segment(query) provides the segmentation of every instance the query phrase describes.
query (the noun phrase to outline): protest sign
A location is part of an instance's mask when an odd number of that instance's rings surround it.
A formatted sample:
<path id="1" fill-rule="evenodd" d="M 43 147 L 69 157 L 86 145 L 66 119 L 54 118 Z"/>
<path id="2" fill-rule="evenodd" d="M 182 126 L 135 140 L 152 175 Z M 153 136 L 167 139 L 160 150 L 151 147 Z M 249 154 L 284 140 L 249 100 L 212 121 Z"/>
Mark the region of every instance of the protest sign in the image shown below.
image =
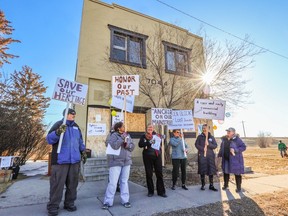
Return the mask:
<path id="1" fill-rule="evenodd" d="M 91 136 L 106 135 L 106 124 L 100 123 L 88 123 L 87 132 L 87 136 Z"/>
<path id="2" fill-rule="evenodd" d="M 11 166 L 12 156 L 6 156 L 4 157 L 0 157 L 1 161 L 0 168 L 7 168 Z"/>
<path id="3" fill-rule="evenodd" d="M 121 147 L 121 146 L 117 149 L 116 150 L 112 148 L 110 144 L 108 143 L 106 150 L 106 154 L 109 155 L 114 155 L 119 156 L 120 155 Z"/>
<path id="4" fill-rule="evenodd" d="M 192 110 L 172 110 L 172 117 L 173 119 L 172 124 L 168 125 L 168 129 L 188 129 L 195 130 L 194 122 L 193 119 L 193 115 Z"/>
<path id="5" fill-rule="evenodd" d="M 113 94 L 111 102 L 111 106 L 119 109 L 124 110 L 124 105 L 125 97 L 121 95 L 115 96 Z M 131 96 L 126 96 L 126 110 L 127 112 L 131 112 L 131 113 L 133 112 L 135 96 L 133 95 Z"/>
<path id="6" fill-rule="evenodd" d="M 220 120 L 224 120 L 225 116 L 225 113 L 226 101 L 220 100 L 199 99 L 195 99 L 194 104 L 194 117 L 196 118 L 207 119 Z"/>
<path id="7" fill-rule="evenodd" d="M 86 96 L 88 88 L 88 86 L 83 84 L 71 81 L 61 78 L 57 78 L 56 84 L 54 90 L 52 98 L 56 100 L 58 100 L 66 102 L 75 104 L 84 105 L 86 100 Z"/>
<path id="8" fill-rule="evenodd" d="M 116 112 L 116 115 L 114 116 L 112 116 L 112 127 L 118 122 L 124 122 L 124 116 L 122 112 Z"/>
<path id="9" fill-rule="evenodd" d="M 151 111 L 152 124 L 165 125 L 171 124 L 172 122 L 172 109 L 162 108 L 152 108 Z"/>
<path id="10" fill-rule="evenodd" d="M 154 149 L 159 150 L 161 145 L 161 140 L 162 142 L 161 137 L 160 139 L 157 135 L 153 135 L 152 142 L 153 144 L 150 146 Z"/>
<path id="11" fill-rule="evenodd" d="M 121 95 L 139 95 L 139 75 L 122 75 L 118 76 L 112 76 L 112 95 L 116 95 L 114 96 Z"/>

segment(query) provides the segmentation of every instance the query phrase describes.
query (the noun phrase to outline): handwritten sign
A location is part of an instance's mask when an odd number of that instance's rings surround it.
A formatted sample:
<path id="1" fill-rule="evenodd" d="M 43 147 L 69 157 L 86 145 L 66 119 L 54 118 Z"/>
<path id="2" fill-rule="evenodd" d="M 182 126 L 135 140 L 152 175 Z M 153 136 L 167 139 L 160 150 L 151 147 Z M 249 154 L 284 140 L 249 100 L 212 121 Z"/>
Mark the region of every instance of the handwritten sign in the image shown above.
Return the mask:
<path id="1" fill-rule="evenodd" d="M 80 83 L 74 82 L 61 78 L 57 78 L 56 84 L 54 90 L 52 98 L 56 100 L 58 100 L 75 104 L 83 105 L 85 104 L 88 87 L 89 86 Z"/>
<path id="2" fill-rule="evenodd" d="M 224 120 L 225 116 L 225 113 L 226 101 L 221 100 L 217 100 L 199 99 L 195 99 L 194 104 L 194 117 L 197 118 L 207 119 L 220 120 Z"/>
<path id="3" fill-rule="evenodd" d="M 112 95 L 116 95 L 114 96 L 121 95 L 139 95 L 139 75 L 123 75 L 119 76 L 112 76 Z"/>
<path id="4" fill-rule="evenodd" d="M 193 115 L 192 110 L 172 110 L 172 116 L 173 120 L 172 124 L 168 125 L 168 129 L 188 129 L 195 130 L 195 127 L 193 119 Z"/>
<path id="5" fill-rule="evenodd" d="M 124 96 L 120 95 L 116 96 L 112 96 L 111 106 L 114 107 L 115 107 L 122 110 L 123 108 L 124 110 Z M 135 97 L 134 95 L 130 96 L 127 96 L 126 99 L 126 110 L 127 112 L 131 112 L 131 113 L 133 112 Z"/>
<path id="6" fill-rule="evenodd" d="M 153 144 L 150 146 L 154 149 L 159 150 L 161 145 L 161 140 L 162 142 L 161 137 L 160 139 L 157 135 L 153 135 L 152 142 Z"/>
<path id="7" fill-rule="evenodd" d="M 11 156 L 8 156 L 4 157 L 0 157 L 1 161 L 0 167 L 2 168 L 6 168 L 11 166 L 11 162 L 12 158 Z"/>
<path id="8" fill-rule="evenodd" d="M 116 112 L 116 115 L 114 116 L 112 116 L 112 127 L 118 122 L 124 122 L 124 114 L 120 112 Z"/>
<path id="9" fill-rule="evenodd" d="M 152 123 L 154 124 L 163 125 L 167 125 L 172 123 L 172 109 L 162 108 L 152 108 L 151 111 Z"/>
<path id="10" fill-rule="evenodd" d="M 106 135 L 106 124 L 100 123 L 88 123 L 87 134 L 87 136 L 97 136 Z"/>

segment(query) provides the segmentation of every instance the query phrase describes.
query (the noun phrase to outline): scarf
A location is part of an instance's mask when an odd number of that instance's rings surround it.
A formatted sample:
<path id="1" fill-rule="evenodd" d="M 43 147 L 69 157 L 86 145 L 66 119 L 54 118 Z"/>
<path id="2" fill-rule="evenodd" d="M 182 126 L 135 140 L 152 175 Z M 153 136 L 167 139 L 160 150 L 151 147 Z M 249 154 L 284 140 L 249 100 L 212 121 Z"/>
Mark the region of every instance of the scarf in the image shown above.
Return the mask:
<path id="1" fill-rule="evenodd" d="M 153 136 L 153 134 L 145 133 L 145 137 L 148 141 L 152 140 Z M 158 158 L 159 152 L 159 151 L 155 149 L 154 150 L 156 155 Z"/>

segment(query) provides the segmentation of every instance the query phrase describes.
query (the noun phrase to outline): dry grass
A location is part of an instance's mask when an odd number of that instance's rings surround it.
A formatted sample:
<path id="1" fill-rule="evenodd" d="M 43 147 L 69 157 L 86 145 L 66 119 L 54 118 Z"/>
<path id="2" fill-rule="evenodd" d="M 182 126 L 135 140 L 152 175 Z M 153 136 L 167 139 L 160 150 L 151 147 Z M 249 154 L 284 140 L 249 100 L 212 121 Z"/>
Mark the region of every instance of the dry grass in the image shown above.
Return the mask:
<path id="1" fill-rule="evenodd" d="M 252 167 L 252 170 L 257 173 L 261 173 L 271 175 L 288 174 L 288 158 L 281 158 L 280 154 L 276 146 L 274 146 L 269 148 L 249 147 L 247 149 L 244 153 L 244 156 L 245 166 L 249 166 Z"/>

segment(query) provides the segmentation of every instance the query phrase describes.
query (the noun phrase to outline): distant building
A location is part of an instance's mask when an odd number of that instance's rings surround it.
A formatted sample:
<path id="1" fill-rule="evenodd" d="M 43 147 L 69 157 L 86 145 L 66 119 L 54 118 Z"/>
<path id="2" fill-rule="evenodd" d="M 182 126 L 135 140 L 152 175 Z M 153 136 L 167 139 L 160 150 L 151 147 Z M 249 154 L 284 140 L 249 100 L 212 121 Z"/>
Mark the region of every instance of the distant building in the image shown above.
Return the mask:
<path id="1" fill-rule="evenodd" d="M 152 96 L 155 101 L 160 105 L 164 103 L 164 97 L 160 96 L 158 83 L 165 82 L 165 86 L 173 85 L 173 80 L 179 79 L 178 85 L 180 86 L 179 94 L 184 91 L 187 86 L 197 85 L 197 78 L 204 67 L 203 54 L 203 42 L 201 37 L 190 33 L 186 30 L 179 27 L 115 4 L 110 5 L 100 1 L 84 0 L 78 55 L 77 69 L 76 74 L 76 81 L 89 85 L 87 100 L 85 106 L 76 106 L 77 116 L 77 121 L 83 133 L 87 148 L 92 149 L 92 156 L 105 156 L 105 148 L 104 142 L 111 126 L 111 111 L 109 103 L 111 96 L 111 79 L 113 75 L 119 75 L 125 71 L 131 74 L 140 74 L 141 83 Z M 134 109 L 133 113 L 129 113 L 127 118 L 128 126 L 128 131 L 132 133 L 135 137 L 145 131 L 145 126 L 150 120 L 150 114 L 149 109 L 154 106 L 148 96 L 141 93 L 135 99 Z M 179 109 L 192 109 L 193 105 L 189 100 L 192 96 L 188 94 L 186 98 L 174 103 L 170 103 L 170 108 Z M 87 129 L 89 123 L 98 124 L 99 128 L 99 135 L 91 135 Z M 162 80 L 161 81 L 153 64 L 153 58 L 160 68 Z M 140 155 L 140 151 L 136 150 L 133 154 Z M 172 93 L 167 91 L 164 93 L 168 95 Z M 175 99 L 177 96 L 174 91 Z"/>

